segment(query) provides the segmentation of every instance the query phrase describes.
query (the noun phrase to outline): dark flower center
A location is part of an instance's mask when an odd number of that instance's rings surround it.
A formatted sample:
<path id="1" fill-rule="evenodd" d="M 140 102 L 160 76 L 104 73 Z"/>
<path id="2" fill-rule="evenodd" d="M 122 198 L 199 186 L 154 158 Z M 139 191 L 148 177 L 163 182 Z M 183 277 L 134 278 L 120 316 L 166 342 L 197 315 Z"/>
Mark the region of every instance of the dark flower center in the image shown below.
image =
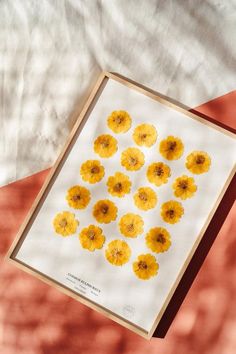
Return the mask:
<path id="1" fill-rule="evenodd" d="M 188 186 L 188 185 L 187 181 L 182 181 L 179 183 L 179 187 L 184 190 L 186 190 Z"/>
<path id="2" fill-rule="evenodd" d="M 95 232 L 93 230 L 89 230 L 88 233 L 88 238 L 92 240 L 94 240 L 95 236 Z"/>
<path id="3" fill-rule="evenodd" d="M 81 196 L 78 194 L 74 195 L 72 197 L 73 202 L 74 201 L 76 201 L 81 199 Z"/>
<path id="4" fill-rule="evenodd" d="M 98 166 L 93 166 L 91 169 L 91 173 L 94 174 L 99 173 L 100 170 Z"/>
<path id="5" fill-rule="evenodd" d="M 104 214 L 107 214 L 109 207 L 107 205 L 103 205 L 101 208 L 101 212 Z"/>
<path id="6" fill-rule="evenodd" d="M 177 144 L 174 140 L 173 142 L 169 142 L 169 150 L 173 151 L 174 150 L 175 150 Z"/>
<path id="7" fill-rule="evenodd" d="M 160 177 L 161 176 L 165 173 L 164 172 L 162 168 L 160 167 L 155 167 L 154 174 Z"/>
<path id="8" fill-rule="evenodd" d="M 106 139 L 102 141 L 101 144 L 103 148 L 107 148 L 109 145 L 109 141 Z"/>
<path id="9" fill-rule="evenodd" d="M 119 182 L 115 184 L 114 187 L 114 191 L 119 192 L 122 190 L 122 183 Z"/>
<path id="10" fill-rule="evenodd" d="M 139 198 L 144 201 L 147 201 L 148 199 L 147 194 L 144 192 L 142 192 L 139 194 Z"/>
<path id="11" fill-rule="evenodd" d="M 129 231 L 133 231 L 134 229 L 134 224 L 132 223 L 127 225 L 127 230 Z"/>
<path id="12" fill-rule="evenodd" d="M 121 124 L 123 122 L 124 118 L 122 116 L 118 115 L 115 119 L 114 121 L 118 124 Z"/>
<path id="13" fill-rule="evenodd" d="M 140 133 L 140 138 L 143 140 L 145 140 L 147 136 L 147 134 L 145 133 L 141 134 Z"/>
<path id="14" fill-rule="evenodd" d="M 59 223 L 61 227 L 65 228 L 67 225 L 67 220 L 66 219 L 62 219 Z"/>
<path id="15" fill-rule="evenodd" d="M 112 251 L 113 258 L 114 257 L 118 257 L 122 255 L 122 251 L 120 249 L 116 248 Z"/>
<path id="16" fill-rule="evenodd" d="M 130 165 L 134 165 L 133 166 L 137 164 L 137 162 L 138 162 L 136 158 L 132 157 L 130 157 Z"/>
<path id="17" fill-rule="evenodd" d="M 156 241 L 160 243 L 164 244 L 166 240 L 165 239 L 164 235 L 161 233 L 157 235 Z"/>
<path id="18" fill-rule="evenodd" d="M 205 161 L 205 157 L 201 155 L 198 155 L 196 159 L 196 163 L 199 164 L 203 164 Z"/>
<path id="19" fill-rule="evenodd" d="M 139 269 L 147 269 L 148 267 L 145 261 L 139 261 L 138 265 Z"/>
<path id="20" fill-rule="evenodd" d="M 175 217 L 174 216 L 175 212 L 173 209 L 170 209 L 166 211 L 166 215 L 171 218 Z"/>

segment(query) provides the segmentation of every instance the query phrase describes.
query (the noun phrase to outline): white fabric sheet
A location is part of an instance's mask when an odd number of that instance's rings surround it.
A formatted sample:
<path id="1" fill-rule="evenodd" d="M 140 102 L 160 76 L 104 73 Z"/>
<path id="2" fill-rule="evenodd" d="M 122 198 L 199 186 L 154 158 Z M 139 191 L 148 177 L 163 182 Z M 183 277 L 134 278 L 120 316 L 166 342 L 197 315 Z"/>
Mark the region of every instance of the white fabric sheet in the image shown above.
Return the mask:
<path id="1" fill-rule="evenodd" d="M 101 70 L 115 71 L 192 107 L 234 90 L 236 81 L 236 25 L 236 0 L 161 1 L 111 0 L 97 1 L 89 0 L 85 1 L 67 0 L 54 1 L 44 0 L 1 0 L 0 5 L 0 117 L 1 121 L 0 138 L 0 185 L 6 184 L 51 166 L 59 153 L 75 120 L 70 114 L 77 102 L 81 108 L 89 92 Z"/>

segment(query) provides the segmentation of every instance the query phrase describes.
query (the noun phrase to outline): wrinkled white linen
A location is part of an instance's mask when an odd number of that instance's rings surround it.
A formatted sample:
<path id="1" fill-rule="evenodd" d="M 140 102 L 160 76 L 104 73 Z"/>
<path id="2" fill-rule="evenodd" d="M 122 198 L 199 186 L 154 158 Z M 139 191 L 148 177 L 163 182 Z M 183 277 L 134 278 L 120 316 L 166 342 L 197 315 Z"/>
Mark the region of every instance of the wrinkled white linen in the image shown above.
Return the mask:
<path id="1" fill-rule="evenodd" d="M 80 109 L 101 70 L 117 72 L 181 102 L 188 106 L 193 107 L 235 89 L 236 55 L 236 1 L 211 0 L 187 1 L 152 1 L 120 0 L 88 1 L 64 0 L 58 1 L 36 0 L 1 0 L 0 5 L 0 72 L 1 76 L 0 109 L 1 128 L 0 133 L 0 186 L 51 166 L 59 153 L 75 120 L 75 116 L 70 116 L 76 103 Z"/>

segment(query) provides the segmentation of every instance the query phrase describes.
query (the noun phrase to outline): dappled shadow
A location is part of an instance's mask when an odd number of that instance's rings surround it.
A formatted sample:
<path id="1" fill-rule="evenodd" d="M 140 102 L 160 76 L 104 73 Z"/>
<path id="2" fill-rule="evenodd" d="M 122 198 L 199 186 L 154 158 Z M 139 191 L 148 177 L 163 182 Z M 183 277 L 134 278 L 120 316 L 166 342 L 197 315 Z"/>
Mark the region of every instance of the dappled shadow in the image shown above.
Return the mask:
<path id="1" fill-rule="evenodd" d="M 175 7 L 168 8 L 165 2 L 153 3 L 149 8 L 145 2 L 142 8 L 127 2 L 110 2 L 86 3 L 69 1 L 58 5 L 47 2 L 49 8 L 27 5 L 19 7 L 10 4 L 10 10 L 2 3 L 2 36 L 8 35 L 8 47 L 1 41 L 1 54 L 7 53 L 2 70 L 8 86 L 3 93 L 5 114 L 1 117 L 5 144 L 9 148 L 5 167 L 15 166 L 9 178 L 17 178 L 48 166 L 54 160 L 76 119 L 76 114 L 70 115 L 71 110 L 80 110 L 96 76 L 101 69 L 118 71 L 161 92 L 189 105 L 202 102 L 229 90 L 235 77 L 234 51 L 225 42 L 231 27 L 221 15 L 221 9 L 210 6 L 208 1 L 202 6 L 194 6 L 195 10 L 182 5 L 181 1 L 176 2 Z M 6 354 L 43 354 L 130 353 L 175 354 L 177 346 L 180 353 L 203 354 L 234 354 L 236 345 L 235 328 L 236 311 L 234 301 L 236 294 L 235 240 L 236 228 L 234 218 L 236 210 L 234 206 L 215 243 L 165 339 L 152 339 L 150 343 L 88 308 L 8 264 L 4 261 L 1 267 L 1 281 L 0 296 L 1 304 L 0 323 L 1 327 L 0 352 Z M 20 184 L 6 187 L 0 191 L 0 227 L 1 231 L 0 254 L 4 256 L 20 225 L 23 221 L 47 173 L 27 179 Z M 202 111 L 213 118 L 222 114 L 221 122 L 232 126 L 235 115 L 229 114 L 230 124 L 226 117 L 226 108 L 214 102 Z M 221 35 L 215 30 L 224 25 Z M 213 23 L 213 19 L 221 19 L 218 23 Z M 27 13 L 31 19 L 27 24 Z"/>
<path id="2" fill-rule="evenodd" d="M 236 290 L 235 282 L 236 272 L 234 252 L 236 227 L 234 217 L 236 210 L 236 205 L 234 205 L 212 249 L 187 296 L 165 339 L 154 338 L 149 342 L 120 326 L 109 319 L 79 303 L 49 286 L 17 269 L 5 261 L 1 268 L 1 286 L 0 290 L 1 312 L 1 323 L 3 334 L 0 344 L 1 352 L 5 354 L 15 354 L 17 347 L 17 354 L 71 354 L 95 352 L 99 354 L 108 353 L 136 353 L 141 354 L 147 351 L 152 354 L 160 353 L 173 354 L 176 350 L 176 344 L 181 353 L 197 354 L 202 353 L 219 354 L 224 353 L 233 354 L 235 346 L 235 321 L 234 301 Z M 11 223 L 1 235 L 1 255 L 4 256 L 15 234 L 40 188 L 48 171 L 29 178 L 0 190 L 1 204 L 0 212 L 5 220 L 15 220 L 15 224 Z M 12 209 L 13 203 L 9 197 L 14 195 L 17 204 Z"/>
<path id="3" fill-rule="evenodd" d="M 189 106 L 194 106 L 234 89 L 235 81 L 235 55 L 232 44 L 235 7 L 231 2 L 223 4 L 212 1 L 200 1 L 197 6 L 193 3 L 151 1 L 140 4 L 134 1 L 78 2 L 68 0 L 60 2 L 0 2 L 1 21 L 0 28 L 0 67 L 2 83 L 1 88 L 1 108 L 2 136 L 0 142 L 6 152 L 3 162 L 7 174 L 0 174 L 0 183 L 4 184 L 48 167 L 52 165 L 60 151 L 76 119 L 71 113 L 75 105 L 82 107 L 91 88 L 100 71 L 105 70 L 117 71 Z"/>

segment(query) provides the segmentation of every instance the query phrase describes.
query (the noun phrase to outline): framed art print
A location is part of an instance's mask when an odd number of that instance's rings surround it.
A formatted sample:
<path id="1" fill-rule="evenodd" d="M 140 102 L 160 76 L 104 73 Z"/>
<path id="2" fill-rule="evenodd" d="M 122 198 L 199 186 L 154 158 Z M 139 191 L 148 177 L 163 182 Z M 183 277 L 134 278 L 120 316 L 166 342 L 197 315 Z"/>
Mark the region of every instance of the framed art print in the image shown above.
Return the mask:
<path id="1" fill-rule="evenodd" d="M 8 254 L 8 259 L 18 266 L 90 307 L 98 311 L 147 339 L 151 338 L 171 299 L 235 173 L 236 142 L 233 133 L 206 120 L 168 101 L 147 89 L 111 73 L 102 73 L 80 115 L 63 150 L 35 202 Z"/>

